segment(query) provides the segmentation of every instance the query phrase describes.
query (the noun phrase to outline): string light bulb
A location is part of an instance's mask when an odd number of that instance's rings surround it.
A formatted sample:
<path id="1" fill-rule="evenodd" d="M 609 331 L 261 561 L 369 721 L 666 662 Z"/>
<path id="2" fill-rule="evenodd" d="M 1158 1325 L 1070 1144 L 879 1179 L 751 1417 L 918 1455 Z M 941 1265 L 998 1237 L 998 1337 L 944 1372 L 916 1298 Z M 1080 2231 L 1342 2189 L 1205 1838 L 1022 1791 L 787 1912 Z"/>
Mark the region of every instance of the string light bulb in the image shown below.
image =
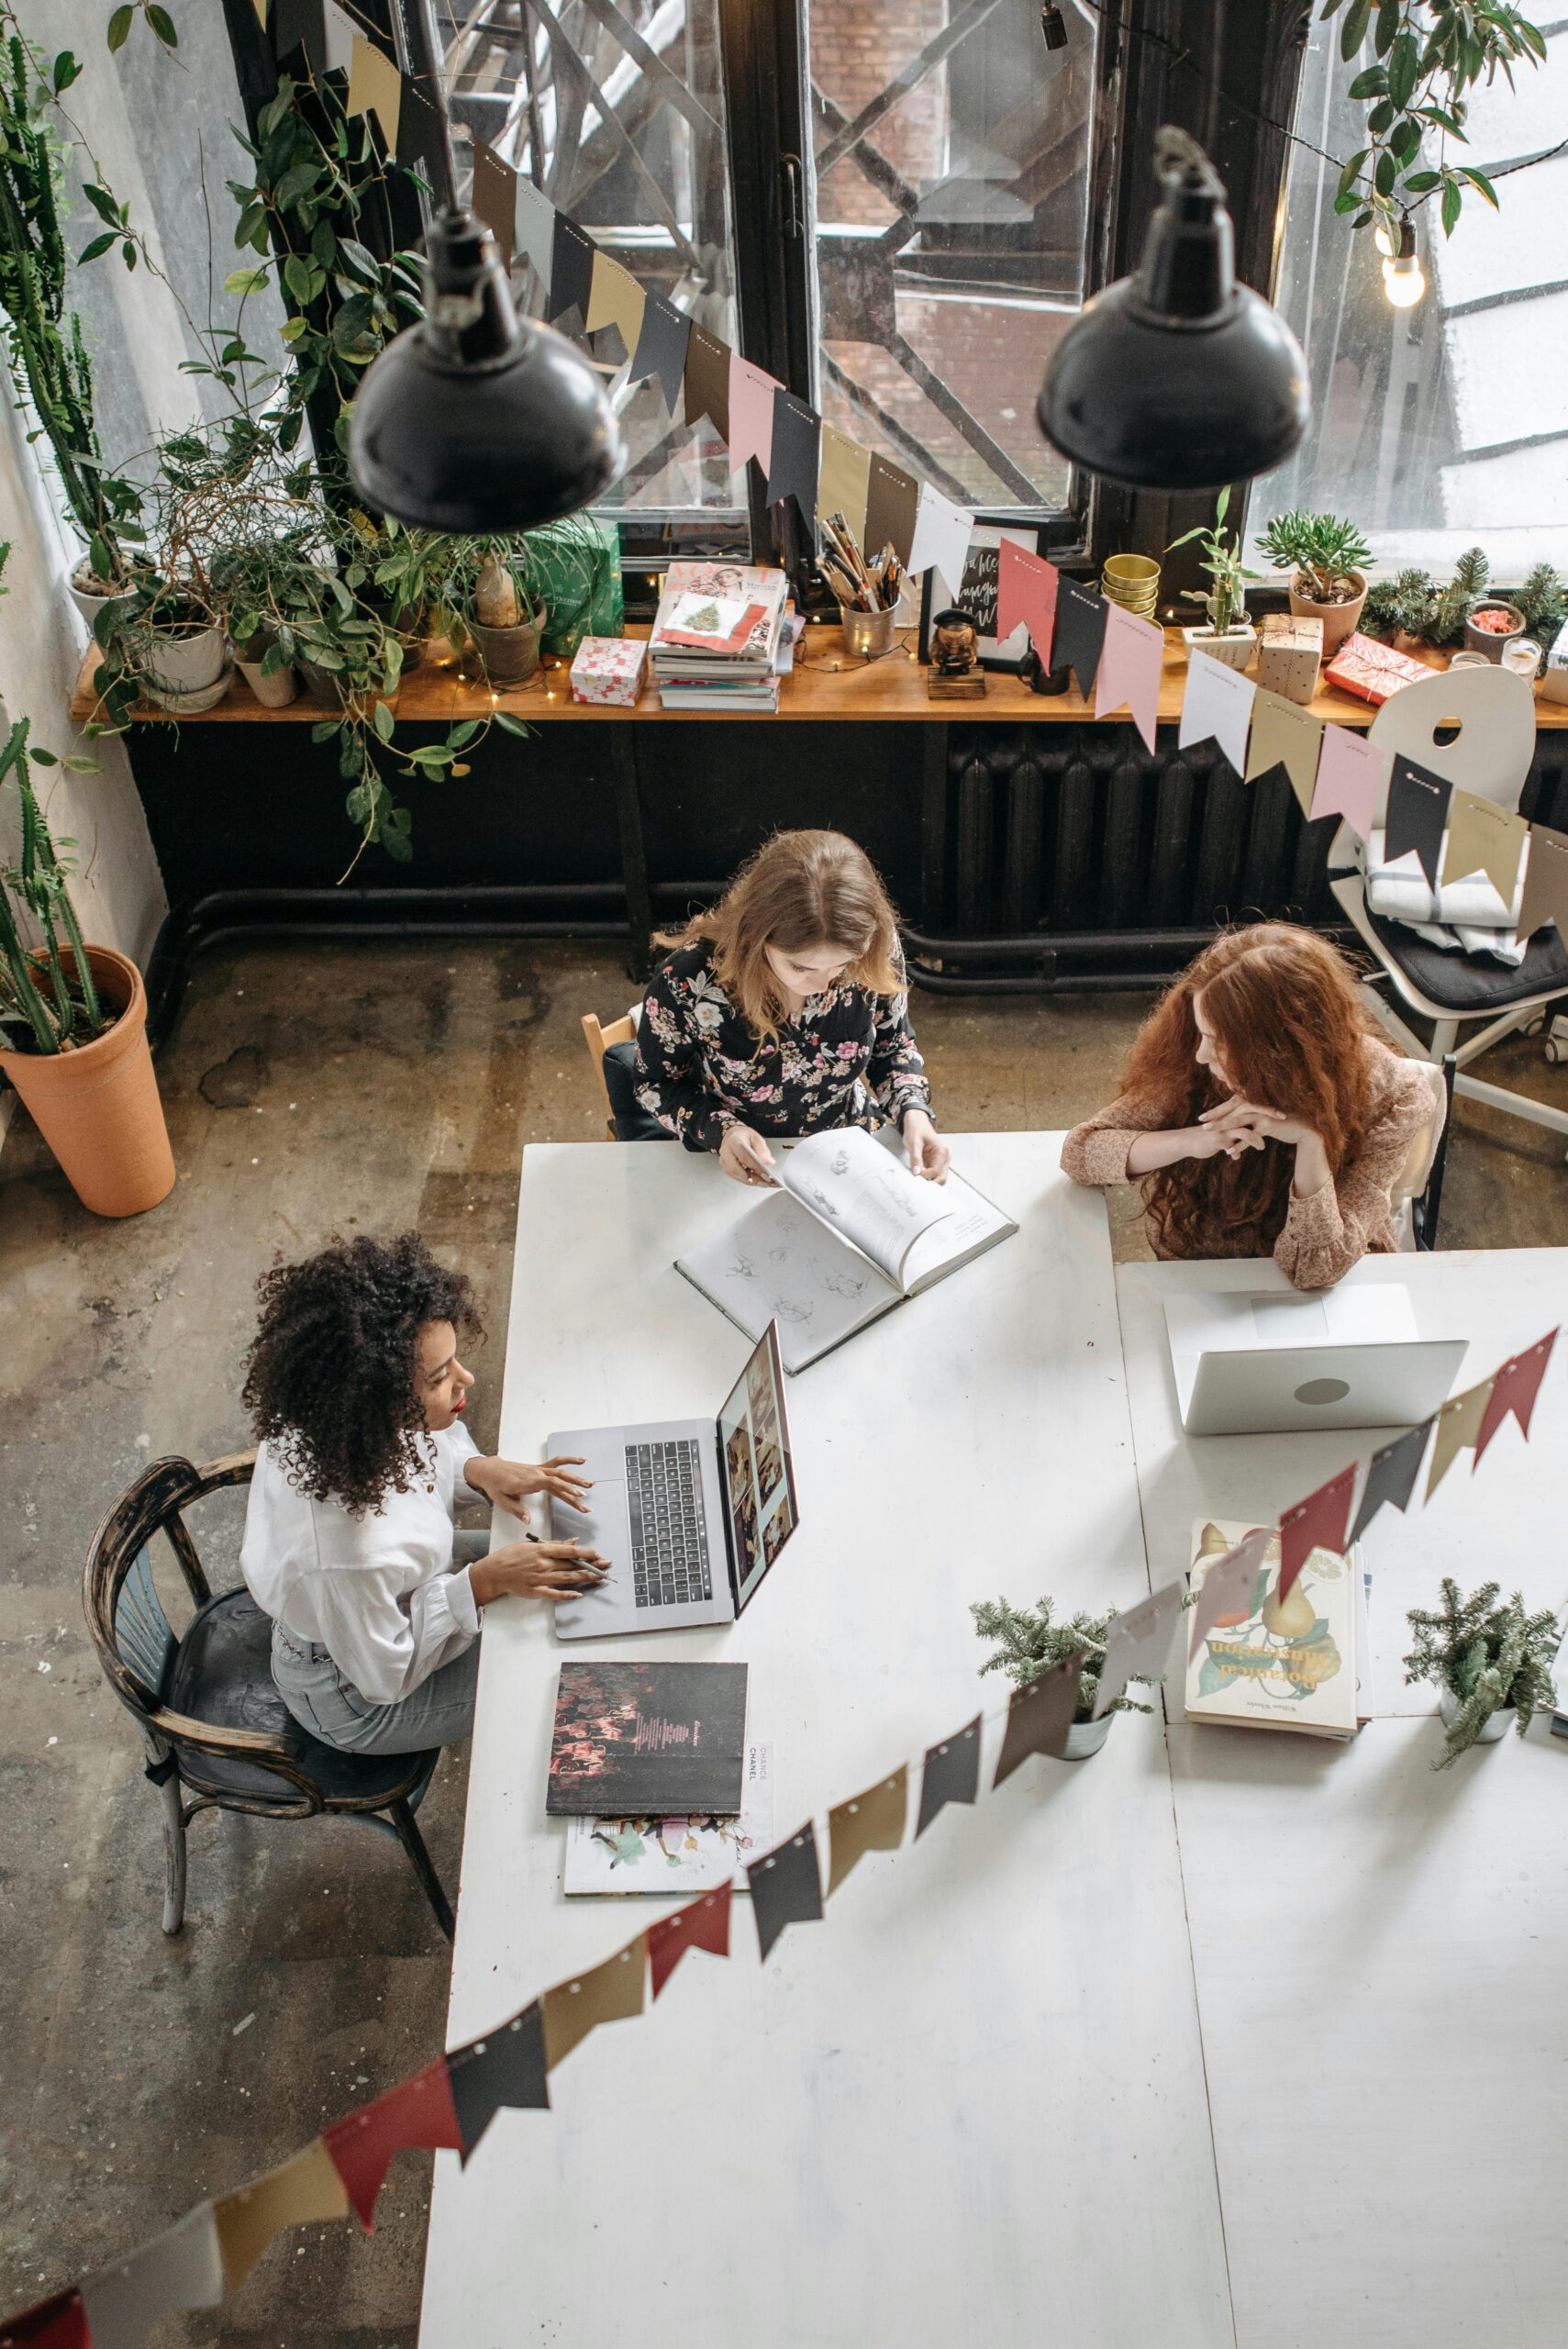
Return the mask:
<path id="1" fill-rule="evenodd" d="M 1380 255 L 1386 261 L 1396 257 L 1396 244 L 1395 234 L 1385 220 L 1380 219 L 1374 228 L 1373 242 Z"/>
<path id="2" fill-rule="evenodd" d="M 1068 32 L 1059 6 L 1048 2 L 1040 7 L 1040 21 L 1045 45 L 1048 50 L 1059 51 L 1068 47 Z"/>
<path id="3" fill-rule="evenodd" d="M 1417 254 L 1414 227 L 1407 217 L 1401 224 L 1396 252 L 1382 262 L 1385 295 L 1391 306 L 1398 309 L 1410 309 L 1419 303 L 1426 290 L 1426 281 Z"/>

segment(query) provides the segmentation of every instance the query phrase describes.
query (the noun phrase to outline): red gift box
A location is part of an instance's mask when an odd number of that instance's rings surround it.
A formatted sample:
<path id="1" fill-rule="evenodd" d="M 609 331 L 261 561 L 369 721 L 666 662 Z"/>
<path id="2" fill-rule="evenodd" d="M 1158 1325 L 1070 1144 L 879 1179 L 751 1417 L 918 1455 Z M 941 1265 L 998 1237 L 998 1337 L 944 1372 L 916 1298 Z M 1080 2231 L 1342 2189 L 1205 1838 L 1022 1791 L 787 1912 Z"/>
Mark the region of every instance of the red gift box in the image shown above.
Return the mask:
<path id="1" fill-rule="evenodd" d="M 1346 640 L 1325 672 L 1326 682 L 1377 707 L 1404 685 L 1428 678 L 1437 673 L 1427 664 L 1357 631 Z"/>

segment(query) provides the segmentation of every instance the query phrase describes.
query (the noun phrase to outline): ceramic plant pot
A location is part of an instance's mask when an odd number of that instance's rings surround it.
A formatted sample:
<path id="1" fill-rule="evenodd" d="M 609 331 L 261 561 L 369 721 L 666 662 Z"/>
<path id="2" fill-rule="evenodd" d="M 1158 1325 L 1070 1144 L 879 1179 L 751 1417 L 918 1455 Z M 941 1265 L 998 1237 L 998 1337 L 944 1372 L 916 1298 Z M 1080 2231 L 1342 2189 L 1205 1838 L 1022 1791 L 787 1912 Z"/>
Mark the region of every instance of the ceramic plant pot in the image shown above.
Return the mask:
<path id="1" fill-rule="evenodd" d="M 72 573 L 68 585 L 71 598 L 91 630 L 98 614 L 110 606 L 126 600 L 128 590 L 107 594 L 96 592 L 83 584 L 91 575 L 84 557 Z"/>
<path id="2" fill-rule="evenodd" d="M 14 1085 L 83 1205 L 99 1216 L 119 1218 L 144 1212 L 166 1198 L 174 1185 L 175 1172 L 146 1033 L 146 996 L 137 965 L 112 949 L 89 946 L 88 962 L 104 1005 L 120 1012 L 113 1028 L 89 1044 L 61 1055 L 0 1051 L 0 1068 Z"/>
<path id="3" fill-rule="evenodd" d="M 262 669 L 263 659 L 276 640 L 276 630 L 269 627 L 244 640 L 233 639 L 237 664 L 255 698 L 262 707 L 288 707 L 296 696 L 297 682 L 293 667 L 283 667 L 267 675 Z"/>
<path id="4" fill-rule="evenodd" d="M 1243 671 L 1249 666 L 1256 647 L 1257 637 L 1254 624 L 1249 621 L 1234 627 L 1223 635 L 1218 635 L 1206 624 L 1183 628 L 1182 636 L 1190 659 L 1193 651 L 1201 651 L 1239 671 Z"/>
<path id="5" fill-rule="evenodd" d="M 545 607 L 540 603 L 531 617 L 512 627 L 493 627 L 465 614 L 463 622 L 488 678 L 494 684 L 517 685 L 534 676 L 539 667 L 541 638 L 546 619 Z"/>
<path id="6" fill-rule="evenodd" d="M 1497 1742 L 1504 1738 L 1515 1722 L 1518 1709 L 1512 1706 L 1497 1708 L 1477 1732 L 1476 1743 L 1488 1743 Z M 1451 1690 L 1444 1687 L 1440 1693 L 1440 1716 L 1446 1727 L 1451 1724 L 1461 1709 L 1461 1698 Z"/>
<path id="7" fill-rule="evenodd" d="M 164 708 L 189 707 L 194 697 L 216 686 L 223 676 L 227 659 L 227 639 L 222 627 L 210 621 L 166 630 L 152 629 L 143 667 L 147 697 Z"/>
<path id="8" fill-rule="evenodd" d="M 1073 1721 L 1069 1728 L 1062 1759 L 1072 1760 L 1086 1758 L 1098 1752 L 1105 1742 L 1116 1715 L 1108 1709 L 1096 1720 Z"/>
<path id="9" fill-rule="evenodd" d="M 1349 600 L 1321 604 L 1300 593 L 1293 577 L 1288 588 L 1289 607 L 1294 617 L 1319 618 L 1323 625 L 1323 654 L 1327 660 L 1358 627 L 1368 592 L 1368 583 L 1363 573 L 1358 572 L 1349 574 L 1356 584 L 1357 593 Z"/>
<path id="10" fill-rule="evenodd" d="M 1525 635 L 1526 623 L 1522 614 L 1504 599 L 1496 597 L 1479 597 L 1472 606 L 1465 618 L 1464 640 L 1466 649 L 1482 652 L 1490 662 L 1500 664 L 1505 647 Z M 1502 629 L 1486 626 L 1479 620 L 1482 614 L 1506 617 L 1507 626 Z"/>

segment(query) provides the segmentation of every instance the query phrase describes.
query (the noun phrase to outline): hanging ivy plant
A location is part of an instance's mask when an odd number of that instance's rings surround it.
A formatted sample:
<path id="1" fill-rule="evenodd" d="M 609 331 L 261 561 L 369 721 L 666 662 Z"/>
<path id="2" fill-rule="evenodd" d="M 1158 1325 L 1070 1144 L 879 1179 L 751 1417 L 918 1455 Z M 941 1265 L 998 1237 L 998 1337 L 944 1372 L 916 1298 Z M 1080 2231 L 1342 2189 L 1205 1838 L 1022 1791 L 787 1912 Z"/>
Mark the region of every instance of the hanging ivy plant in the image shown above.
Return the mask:
<path id="1" fill-rule="evenodd" d="M 1336 197 L 1336 212 L 1353 216 L 1353 228 L 1382 224 L 1395 240 L 1408 213 L 1436 196 L 1445 235 L 1452 234 L 1468 189 L 1496 209 L 1496 190 L 1483 170 L 1448 160 L 1447 141 L 1467 144 L 1468 92 L 1503 73 L 1513 87 L 1515 65 L 1537 67 L 1547 60 L 1546 37 L 1518 8 L 1501 0 L 1322 0 L 1321 21 L 1345 11 L 1340 35 L 1340 57 L 1353 62 L 1371 32 L 1375 61 L 1351 82 L 1349 97 L 1366 107 L 1366 143 L 1344 163 Z M 1429 160 L 1435 137 L 1438 161 Z"/>

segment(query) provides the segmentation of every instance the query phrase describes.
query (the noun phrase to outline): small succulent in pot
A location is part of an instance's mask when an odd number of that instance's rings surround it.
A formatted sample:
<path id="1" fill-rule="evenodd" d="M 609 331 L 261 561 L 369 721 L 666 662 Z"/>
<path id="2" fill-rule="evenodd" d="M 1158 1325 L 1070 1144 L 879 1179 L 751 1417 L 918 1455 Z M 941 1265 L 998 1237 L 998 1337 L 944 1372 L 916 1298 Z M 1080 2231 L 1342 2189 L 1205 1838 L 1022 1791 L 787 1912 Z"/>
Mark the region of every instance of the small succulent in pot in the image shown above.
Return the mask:
<path id="1" fill-rule="evenodd" d="M 1372 551 L 1353 524 L 1330 515 L 1317 515 L 1294 510 L 1276 517 L 1255 541 L 1277 570 L 1291 572 L 1299 595 L 1315 606 L 1336 605 L 1353 600 L 1365 590 L 1364 569 L 1372 559 Z"/>
<path id="2" fill-rule="evenodd" d="M 1451 1578 L 1442 1578 L 1440 1609 L 1407 1610 L 1416 1645 L 1405 1660 L 1407 1682 L 1432 1681 L 1441 1690 L 1446 1744 L 1433 1768 L 1449 1767 L 1470 1745 L 1503 1735 L 1510 1710 L 1522 1737 L 1538 1708 L 1556 1701 L 1552 1668 L 1561 1637 L 1559 1620 L 1550 1609 L 1529 1614 L 1518 1593 L 1499 1604 L 1500 1585 L 1489 1581 L 1466 1597 Z"/>

